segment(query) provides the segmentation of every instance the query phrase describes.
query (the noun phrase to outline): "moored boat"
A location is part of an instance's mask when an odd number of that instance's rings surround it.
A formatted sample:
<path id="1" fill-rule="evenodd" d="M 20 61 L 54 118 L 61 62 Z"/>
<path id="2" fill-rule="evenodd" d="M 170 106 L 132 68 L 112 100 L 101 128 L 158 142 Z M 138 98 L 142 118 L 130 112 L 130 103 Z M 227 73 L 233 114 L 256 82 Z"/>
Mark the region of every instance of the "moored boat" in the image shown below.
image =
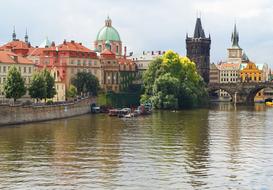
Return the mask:
<path id="1" fill-rule="evenodd" d="M 269 106 L 273 106 L 273 102 L 266 102 L 266 105 Z"/>

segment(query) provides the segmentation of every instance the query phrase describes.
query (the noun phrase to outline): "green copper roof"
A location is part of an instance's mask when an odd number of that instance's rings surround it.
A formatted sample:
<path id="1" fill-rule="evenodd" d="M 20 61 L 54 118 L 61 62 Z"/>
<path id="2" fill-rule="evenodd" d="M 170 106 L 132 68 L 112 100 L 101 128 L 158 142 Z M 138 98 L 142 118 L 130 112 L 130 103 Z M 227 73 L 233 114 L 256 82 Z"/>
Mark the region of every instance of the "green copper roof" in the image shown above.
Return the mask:
<path id="1" fill-rule="evenodd" d="M 97 36 L 96 40 L 99 41 L 121 41 L 118 31 L 113 27 L 112 26 L 112 22 L 110 18 L 108 17 L 105 22 L 105 26 L 101 29 L 97 35 Z"/>

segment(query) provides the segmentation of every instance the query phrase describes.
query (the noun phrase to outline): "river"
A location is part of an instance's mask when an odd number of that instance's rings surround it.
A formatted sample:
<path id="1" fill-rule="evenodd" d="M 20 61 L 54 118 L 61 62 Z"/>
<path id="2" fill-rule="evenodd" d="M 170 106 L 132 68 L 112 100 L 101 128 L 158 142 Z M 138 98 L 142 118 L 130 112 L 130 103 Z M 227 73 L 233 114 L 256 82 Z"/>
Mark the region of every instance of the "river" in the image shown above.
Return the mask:
<path id="1" fill-rule="evenodd" d="M 235 107 L 230 104 L 217 104 L 208 109 L 199 109 L 175 112 L 163 111 L 156 111 L 150 116 L 128 119 L 113 118 L 103 114 L 95 115 L 85 115 L 67 119 L 22 125 L 0 127 L 0 189 L 86 189 L 235 189 L 273 189 L 273 108 L 257 105 L 253 107 Z"/>

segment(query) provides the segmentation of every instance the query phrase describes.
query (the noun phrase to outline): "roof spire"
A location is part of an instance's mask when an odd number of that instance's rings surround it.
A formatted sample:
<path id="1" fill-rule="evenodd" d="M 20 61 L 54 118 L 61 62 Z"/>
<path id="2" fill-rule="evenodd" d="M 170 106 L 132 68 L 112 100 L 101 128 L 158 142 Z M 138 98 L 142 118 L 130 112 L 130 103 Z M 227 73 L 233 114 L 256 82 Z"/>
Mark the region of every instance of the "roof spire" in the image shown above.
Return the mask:
<path id="1" fill-rule="evenodd" d="M 105 19 L 105 26 L 110 27 L 112 26 L 112 21 L 109 16 L 108 14 L 106 21 Z"/>
<path id="2" fill-rule="evenodd" d="M 202 29 L 201 18 L 199 17 L 197 17 L 195 28 L 194 33 L 194 38 L 205 38 L 205 34 L 203 28 Z"/>
<path id="3" fill-rule="evenodd" d="M 239 49 L 239 33 L 237 31 L 236 22 L 234 25 L 234 30 L 231 37 L 232 47 L 238 47 Z"/>
<path id="4" fill-rule="evenodd" d="M 25 42 L 28 43 L 28 38 L 27 27 L 26 29 L 25 38 Z"/>
<path id="5" fill-rule="evenodd" d="M 13 26 L 13 31 L 12 38 L 14 42 L 16 39 L 15 26 Z"/>

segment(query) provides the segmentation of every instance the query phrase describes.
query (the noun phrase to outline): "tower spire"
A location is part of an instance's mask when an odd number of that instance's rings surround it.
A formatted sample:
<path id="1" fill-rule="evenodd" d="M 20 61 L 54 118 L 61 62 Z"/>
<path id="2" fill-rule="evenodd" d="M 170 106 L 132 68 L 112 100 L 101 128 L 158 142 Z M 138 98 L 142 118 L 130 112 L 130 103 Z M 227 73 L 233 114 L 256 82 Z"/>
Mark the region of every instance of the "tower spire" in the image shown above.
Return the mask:
<path id="1" fill-rule="evenodd" d="M 25 38 L 25 42 L 28 43 L 28 38 L 27 27 L 26 29 Z"/>
<path id="2" fill-rule="evenodd" d="M 12 39 L 14 42 L 16 39 L 15 26 L 13 26 L 13 30 Z"/>
<path id="3" fill-rule="evenodd" d="M 239 33 L 237 31 L 237 27 L 235 22 L 234 26 L 234 30 L 231 37 L 232 47 L 239 47 Z"/>
<path id="4" fill-rule="evenodd" d="M 205 38 L 205 34 L 203 28 L 202 29 L 201 18 L 199 17 L 197 17 L 195 28 L 194 33 L 194 38 Z"/>

